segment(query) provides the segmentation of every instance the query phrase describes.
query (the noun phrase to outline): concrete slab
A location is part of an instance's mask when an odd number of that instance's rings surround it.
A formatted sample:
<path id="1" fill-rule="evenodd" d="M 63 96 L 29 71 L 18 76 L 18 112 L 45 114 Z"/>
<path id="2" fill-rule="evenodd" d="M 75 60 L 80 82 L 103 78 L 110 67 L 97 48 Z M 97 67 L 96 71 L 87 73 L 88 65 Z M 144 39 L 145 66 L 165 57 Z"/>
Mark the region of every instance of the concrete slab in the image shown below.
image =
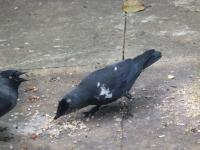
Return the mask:
<path id="1" fill-rule="evenodd" d="M 101 1 L 100 3 L 96 1 L 79 1 L 75 0 L 75 1 L 29 1 L 16 1 L 12 3 L 10 2 L 2 1 L 1 18 L 1 27 L 0 31 L 1 39 L 0 49 L 1 53 L 1 68 L 10 67 L 14 67 L 26 69 L 46 67 L 54 67 L 78 65 L 88 65 L 92 62 L 102 62 L 102 59 L 112 57 L 115 51 L 119 51 L 115 47 L 121 47 L 122 36 L 122 31 L 116 32 L 116 25 L 123 22 L 123 15 L 120 9 L 121 1 Z M 93 59 L 89 61 L 87 60 L 92 57 Z M 84 56 L 85 59 L 79 59 Z"/>

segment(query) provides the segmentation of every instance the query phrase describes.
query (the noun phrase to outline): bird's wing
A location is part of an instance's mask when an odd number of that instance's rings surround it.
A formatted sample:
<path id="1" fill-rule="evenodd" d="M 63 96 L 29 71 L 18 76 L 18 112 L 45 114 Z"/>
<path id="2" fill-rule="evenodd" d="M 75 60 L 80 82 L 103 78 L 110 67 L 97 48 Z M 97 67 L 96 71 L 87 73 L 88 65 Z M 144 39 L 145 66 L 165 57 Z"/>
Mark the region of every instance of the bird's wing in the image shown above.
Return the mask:
<path id="1" fill-rule="evenodd" d="M 10 99 L 11 97 L 6 94 L 1 91 L 3 90 L 0 90 L 0 117 L 10 110 L 12 107 L 12 103 Z"/>
<path id="2" fill-rule="evenodd" d="M 8 83 L 5 79 L 0 77 L 0 116 L 4 115 L 4 114 L 10 110 L 16 105 L 17 95 L 17 91 L 13 90 L 8 84 Z"/>
<path id="3" fill-rule="evenodd" d="M 96 71 L 87 76 L 85 79 L 84 78 L 80 84 L 80 85 L 95 94 L 99 93 L 100 90 L 104 90 L 105 93 L 107 88 L 107 94 L 109 94 L 108 91 L 113 92 L 112 94 L 112 98 L 114 95 L 114 97 L 119 98 L 123 93 L 129 83 L 132 85 L 130 82 L 133 80 L 134 76 L 137 76 L 138 72 L 137 66 L 134 66 L 132 59 L 127 59 L 127 60 L 108 66 L 102 69 Z"/>

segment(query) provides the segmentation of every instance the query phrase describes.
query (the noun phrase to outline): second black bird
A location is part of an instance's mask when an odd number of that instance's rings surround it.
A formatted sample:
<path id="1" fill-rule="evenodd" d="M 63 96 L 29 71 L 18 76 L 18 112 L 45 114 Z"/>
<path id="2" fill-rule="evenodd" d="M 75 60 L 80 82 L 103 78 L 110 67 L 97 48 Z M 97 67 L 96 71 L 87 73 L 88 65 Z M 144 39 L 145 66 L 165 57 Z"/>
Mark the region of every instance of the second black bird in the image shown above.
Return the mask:
<path id="1" fill-rule="evenodd" d="M 2 116 L 8 112 L 15 107 L 16 103 L 17 103 L 18 93 L 18 88 L 21 83 L 28 80 L 18 77 L 21 75 L 25 73 L 26 72 L 22 72 L 15 70 L 8 70 L 0 72 L 0 117 Z"/>
<path id="2" fill-rule="evenodd" d="M 78 109 L 80 109 L 89 105 L 97 105 L 95 111 L 101 106 L 113 102 L 122 97 L 130 95 L 129 92 L 135 81 L 143 70 L 161 58 L 161 53 L 157 51 L 153 50 L 149 50 L 138 56 L 133 59 L 127 59 L 118 63 L 108 66 L 102 69 L 96 71 L 90 74 L 80 82 L 80 84 L 74 89 L 63 97 L 61 101 L 59 102 L 56 115 L 54 119 L 56 119 L 65 114 L 70 113 Z"/>

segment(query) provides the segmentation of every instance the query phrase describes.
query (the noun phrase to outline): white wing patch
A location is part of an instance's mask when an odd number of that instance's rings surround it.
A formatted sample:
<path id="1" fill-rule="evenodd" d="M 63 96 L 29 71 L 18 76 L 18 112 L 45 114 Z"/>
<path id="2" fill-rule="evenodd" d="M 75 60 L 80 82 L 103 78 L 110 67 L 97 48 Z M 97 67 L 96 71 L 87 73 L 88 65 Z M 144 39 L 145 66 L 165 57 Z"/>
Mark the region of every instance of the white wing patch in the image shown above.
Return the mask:
<path id="1" fill-rule="evenodd" d="M 98 88 L 100 86 L 100 82 L 98 82 L 97 85 Z"/>
<path id="2" fill-rule="evenodd" d="M 71 103 L 72 100 L 71 99 L 67 99 L 67 102 L 70 103 Z"/>
<path id="3" fill-rule="evenodd" d="M 100 94 L 100 96 L 104 95 L 106 99 L 107 98 L 112 98 L 112 94 L 110 90 L 110 89 L 105 87 L 104 84 L 99 88 L 101 89 Z"/>
<path id="4" fill-rule="evenodd" d="M 118 68 L 116 67 L 114 67 L 114 71 L 117 71 Z"/>

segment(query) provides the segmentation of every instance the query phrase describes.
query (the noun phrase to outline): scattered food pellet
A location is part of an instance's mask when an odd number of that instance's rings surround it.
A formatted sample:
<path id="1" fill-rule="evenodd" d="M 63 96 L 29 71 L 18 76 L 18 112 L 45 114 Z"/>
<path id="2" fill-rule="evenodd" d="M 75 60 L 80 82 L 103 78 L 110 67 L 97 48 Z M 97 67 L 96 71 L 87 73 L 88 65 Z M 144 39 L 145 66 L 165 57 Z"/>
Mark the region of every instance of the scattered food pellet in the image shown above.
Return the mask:
<path id="1" fill-rule="evenodd" d="M 186 124 L 182 123 L 177 123 L 177 126 L 184 126 Z"/>

